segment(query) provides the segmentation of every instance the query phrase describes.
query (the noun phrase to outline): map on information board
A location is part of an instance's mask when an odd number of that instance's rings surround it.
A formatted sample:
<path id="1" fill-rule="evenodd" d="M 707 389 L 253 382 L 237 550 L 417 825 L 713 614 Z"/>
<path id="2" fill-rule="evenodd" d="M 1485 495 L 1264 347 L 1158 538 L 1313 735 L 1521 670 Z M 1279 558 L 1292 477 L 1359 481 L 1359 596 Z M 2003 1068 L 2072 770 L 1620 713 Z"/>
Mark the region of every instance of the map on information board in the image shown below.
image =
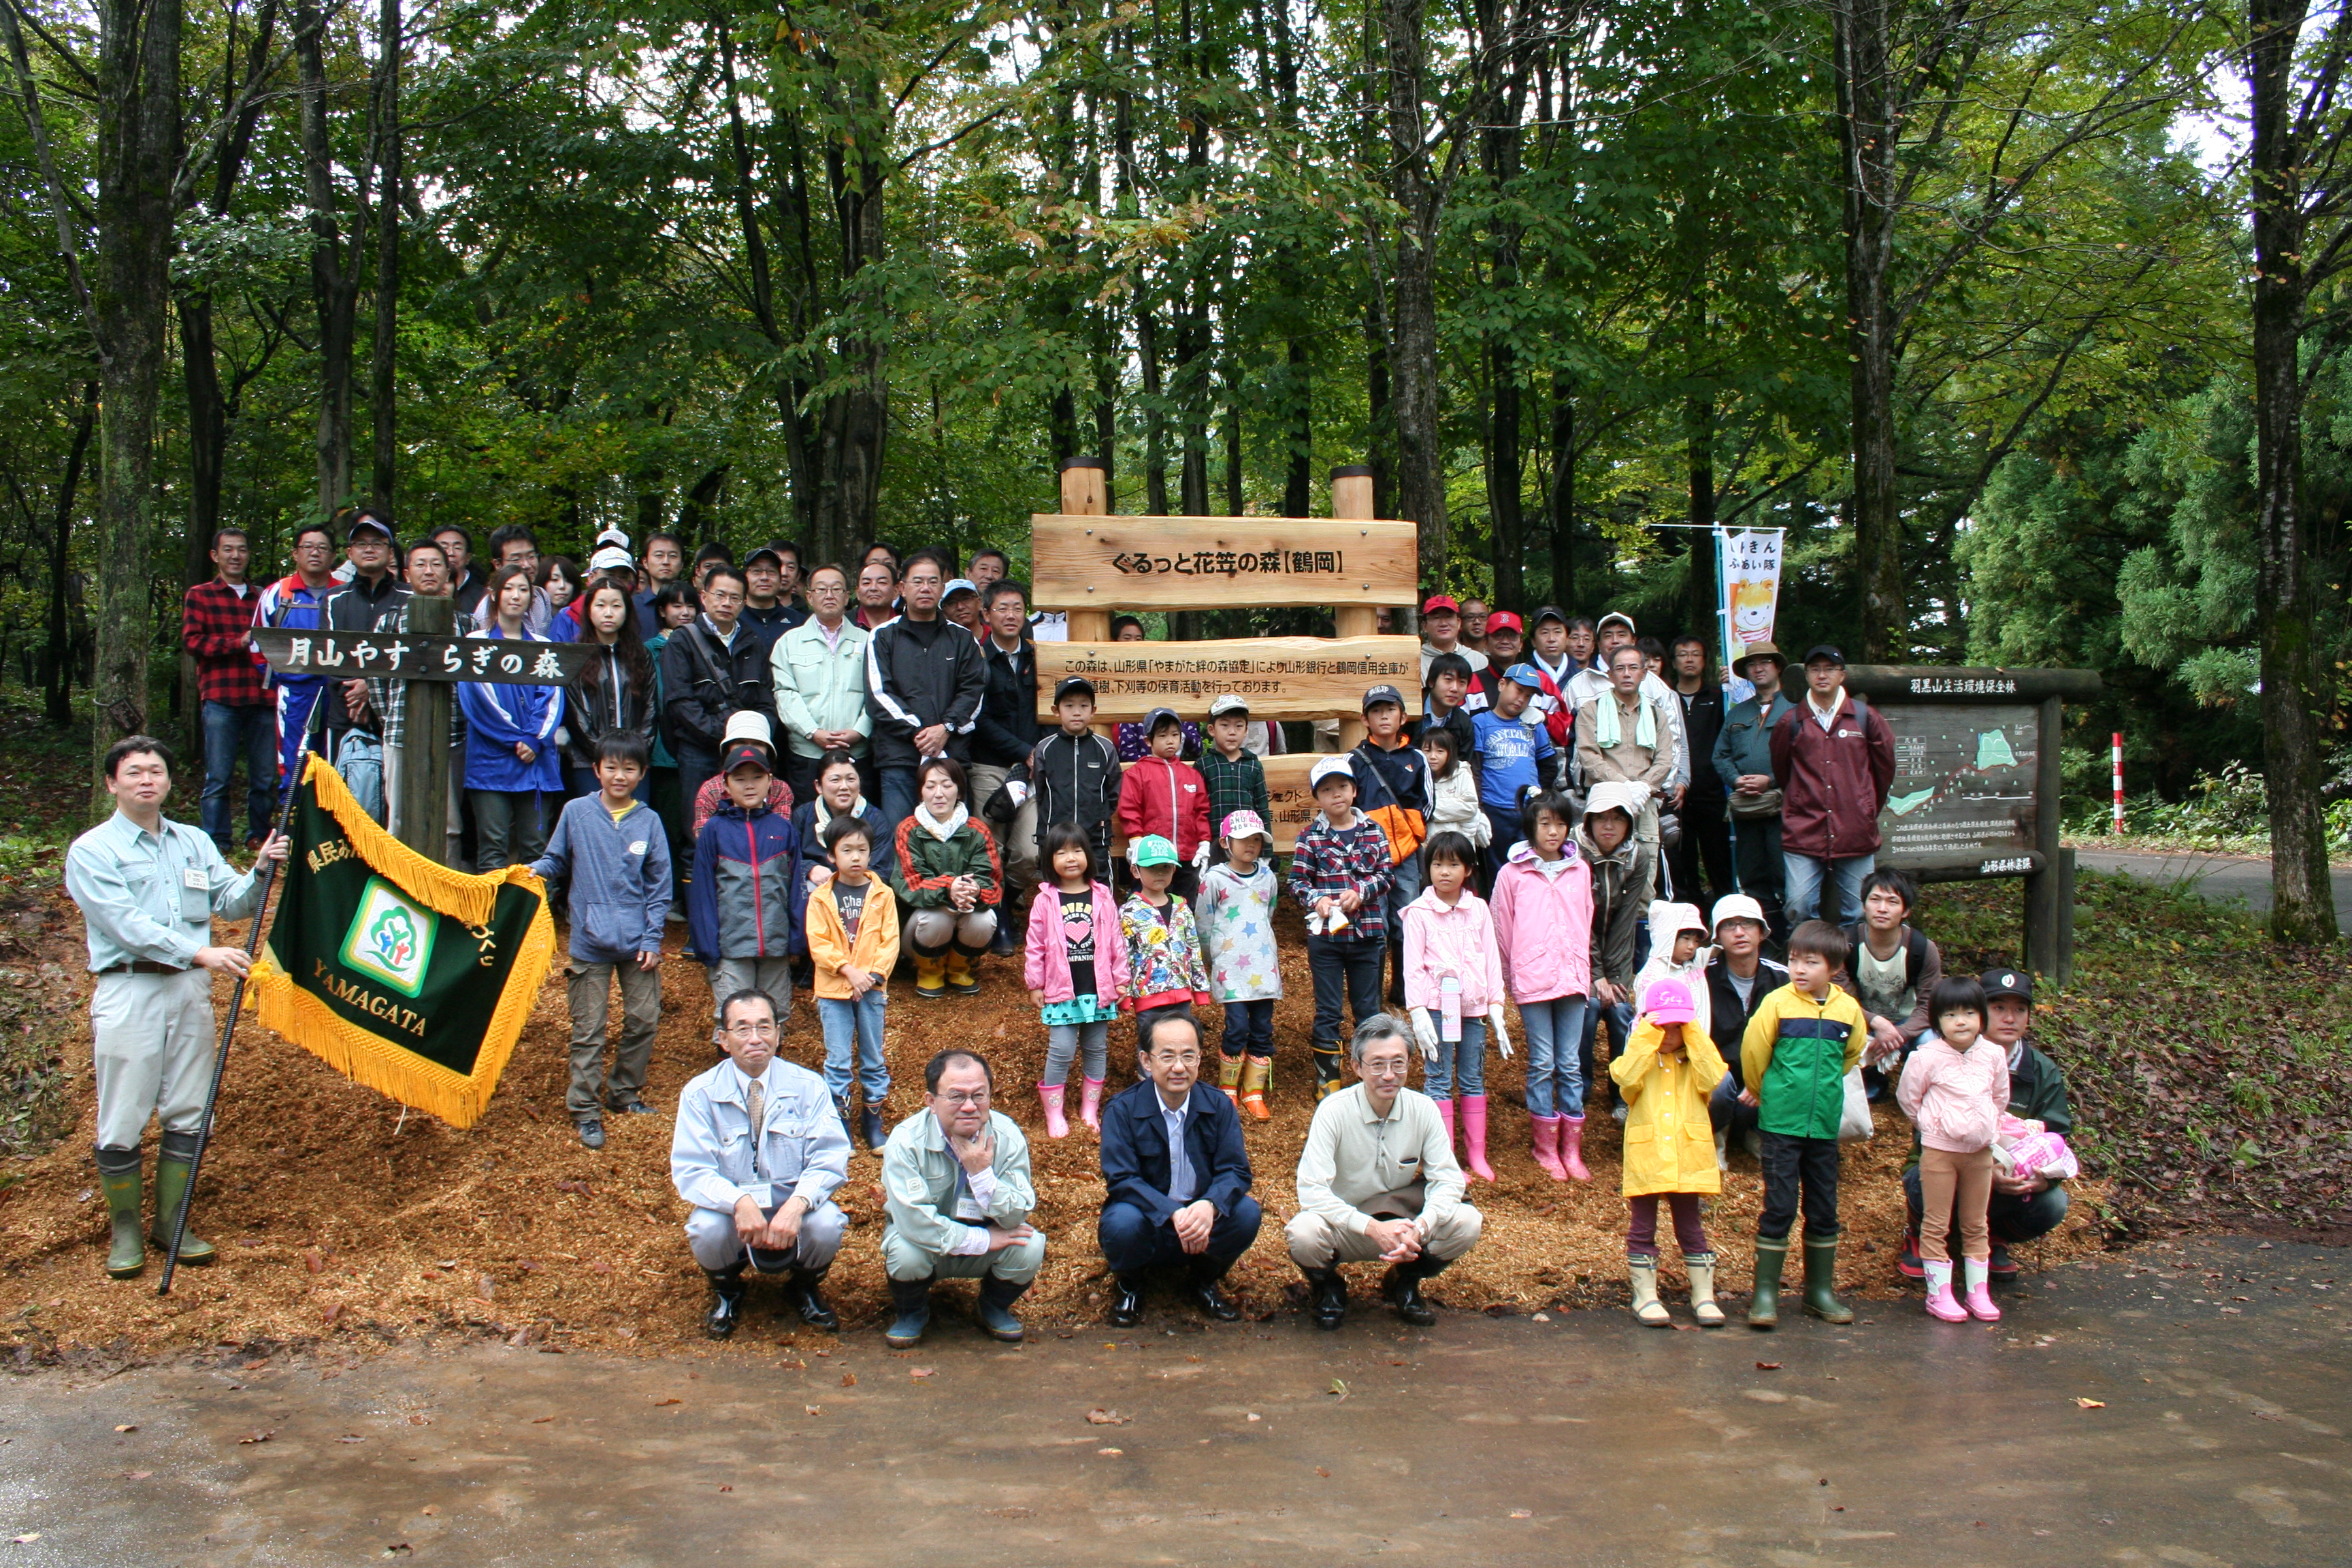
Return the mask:
<path id="1" fill-rule="evenodd" d="M 1963 705 L 1895 702 L 1876 704 L 1893 733 L 1895 772 L 1886 805 L 1880 817 L 1881 863 L 1903 866 L 2021 856 L 2033 848 L 2036 818 L 2034 787 L 2040 746 L 2039 710 L 2029 704 Z"/>

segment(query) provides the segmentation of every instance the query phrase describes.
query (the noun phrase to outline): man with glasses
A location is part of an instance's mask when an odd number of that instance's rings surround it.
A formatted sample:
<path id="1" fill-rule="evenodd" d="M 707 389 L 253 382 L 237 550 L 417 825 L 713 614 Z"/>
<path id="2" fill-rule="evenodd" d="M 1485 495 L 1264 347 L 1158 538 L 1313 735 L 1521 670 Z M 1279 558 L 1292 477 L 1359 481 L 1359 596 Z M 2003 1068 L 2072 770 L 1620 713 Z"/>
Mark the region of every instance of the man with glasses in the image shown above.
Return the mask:
<path id="1" fill-rule="evenodd" d="M 326 601 L 338 586 L 332 576 L 333 535 L 325 522 L 311 522 L 298 528 L 293 543 L 294 572 L 264 590 L 257 607 L 255 626 L 311 632 L 323 628 Z M 306 733 L 315 706 L 331 682 L 323 676 L 279 673 L 264 670 L 264 682 L 274 690 L 277 708 L 278 758 L 282 788 L 291 788 L 299 780 Z"/>
<path id="2" fill-rule="evenodd" d="M 777 1056 L 778 1030 L 772 1002 L 763 992 L 745 988 L 728 995 L 720 1007 L 724 1059 L 690 1081 L 679 1096 L 671 1155 L 673 1182 L 681 1198 L 693 1207 L 685 1226 L 692 1252 L 713 1289 L 713 1300 L 704 1325 L 709 1338 L 726 1340 L 741 1321 L 746 1269 L 786 1276 L 787 1297 L 803 1321 L 830 1332 L 839 1325 L 820 1288 L 839 1249 L 846 1221 L 832 1196 L 847 1174 L 849 1138 L 819 1075 Z"/>
<path id="3" fill-rule="evenodd" d="M 1107 1194 L 1098 1226 L 1101 1250 L 1118 1282 L 1108 1320 L 1114 1327 L 1133 1328 L 1142 1318 L 1144 1277 L 1153 1268 L 1181 1268 L 1187 1294 L 1213 1320 L 1234 1322 L 1242 1312 L 1221 1290 L 1221 1281 L 1257 1237 L 1261 1205 L 1248 1194 L 1253 1179 L 1238 1111 L 1223 1091 L 1199 1084 L 1202 1052 L 1198 1028 L 1187 1016 L 1171 1015 L 1150 1028 L 1139 1055 L 1145 1080 L 1118 1094 L 1102 1110 L 1100 1161 Z"/>
<path id="4" fill-rule="evenodd" d="M 938 1053 L 926 1067 L 927 1111 L 905 1120 L 890 1133 L 883 1154 L 883 1180 L 887 1222 L 881 1247 L 897 1317 L 885 1336 L 893 1350 L 918 1344 L 929 1324 L 930 1288 L 937 1278 L 979 1279 L 978 1317 L 986 1332 L 1002 1342 L 1019 1343 L 1024 1329 L 1009 1310 L 1034 1280 L 1045 1259 L 1045 1237 L 1026 1222 L 1035 1205 L 1028 1145 L 1017 1122 L 990 1109 L 993 1078 L 985 1060 L 971 1051 L 952 1048 Z"/>
<path id="5" fill-rule="evenodd" d="M 814 613 L 809 619 L 783 633 L 776 641 L 770 661 L 777 712 L 789 740 L 782 767 L 797 802 L 813 797 L 819 759 L 828 749 L 848 750 L 858 761 L 861 777 L 866 773 L 871 726 L 865 687 L 866 632 L 848 619 L 849 584 L 843 568 L 830 564 L 817 567 L 807 581 Z"/>

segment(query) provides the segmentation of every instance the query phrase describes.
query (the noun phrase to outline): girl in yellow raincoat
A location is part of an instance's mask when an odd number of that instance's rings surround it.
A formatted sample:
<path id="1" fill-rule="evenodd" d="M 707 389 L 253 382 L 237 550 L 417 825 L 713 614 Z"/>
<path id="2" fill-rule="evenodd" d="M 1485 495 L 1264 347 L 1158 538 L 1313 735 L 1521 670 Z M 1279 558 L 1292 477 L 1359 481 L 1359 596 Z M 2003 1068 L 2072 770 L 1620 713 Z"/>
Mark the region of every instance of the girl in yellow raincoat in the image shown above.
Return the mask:
<path id="1" fill-rule="evenodd" d="M 1709 1093 L 1727 1070 L 1707 1032 L 1696 1026 L 1697 1009 L 1687 984 L 1665 978 L 1650 986 L 1628 1045 L 1609 1065 L 1628 1108 L 1624 1127 L 1622 1189 L 1632 1208 L 1627 1244 L 1633 1313 L 1644 1326 L 1670 1327 L 1671 1316 L 1659 1299 L 1656 1283 L 1658 1199 L 1666 1199 L 1689 1279 L 1694 1314 L 1701 1326 L 1721 1326 L 1727 1319 L 1713 1299 L 1714 1256 L 1701 1225 L 1699 1197 L 1721 1191 L 1708 1110 Z"/>

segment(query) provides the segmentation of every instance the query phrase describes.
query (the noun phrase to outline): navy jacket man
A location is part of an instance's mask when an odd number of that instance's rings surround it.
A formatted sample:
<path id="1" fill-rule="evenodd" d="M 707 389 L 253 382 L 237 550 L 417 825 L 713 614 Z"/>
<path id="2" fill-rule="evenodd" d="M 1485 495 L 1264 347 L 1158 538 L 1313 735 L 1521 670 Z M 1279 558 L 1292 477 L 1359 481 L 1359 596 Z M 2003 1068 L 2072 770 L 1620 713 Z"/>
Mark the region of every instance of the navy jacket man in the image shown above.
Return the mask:
<path id="1" fill-rule="evenodd" d="M 1200 1084 L 1201 1046 L 1197 1029 L 1187 1017 L 1160 1019 L 1139 1053 L 1146 1079 L 1113 1099 L 1103 1110 L 1100 1160 L 1108 1194 L 1097 1230 L 1101 1251 L 1118 1280 L 1110 1320 L 1115 1326 L 1131 1327 L 1141 1319 L 1143 1275 L 1156 1265 L 1183 1265 L 1188 1296 L 1213 1319 L 1233 1321 L 1241 1315 L 1218 1284 L 1257 1236 L 1262 1213 L 1249 1191 L 1253 1179 L 1237 1109 L 1223 1092 Z"/>

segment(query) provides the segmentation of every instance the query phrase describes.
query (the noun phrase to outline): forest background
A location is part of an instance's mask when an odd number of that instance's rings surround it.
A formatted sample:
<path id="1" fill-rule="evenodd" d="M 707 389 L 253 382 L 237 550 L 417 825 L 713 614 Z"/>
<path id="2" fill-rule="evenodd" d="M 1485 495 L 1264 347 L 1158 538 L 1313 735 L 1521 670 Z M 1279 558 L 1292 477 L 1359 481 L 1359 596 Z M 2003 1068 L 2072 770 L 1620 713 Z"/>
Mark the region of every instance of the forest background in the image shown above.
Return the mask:
<path id="1" fill-rule="evenodd" d="M 871 539 L 1027 552 L 1029 513 L 1055 509 L 1059 459 L 1105 458 L 1115 512 L 1304 515 L 1327 510 L 1329 467 L 1371 462 L 1381 513 L 1419 523 L 1426 583 L 1513 608 L 1627 609 L 1649 630 L 1713 629 L 1713 558 L 1681 524 L 1788 529 L 1782 643 L 1842 642 L 1857 659 L 2088 666 L 2109 696 L 2072 717 L 2070 786 L 2103 797 L 2107 731 L 2123 731 L 2132 781 L 2177 800 L 2231 777 L 2282 856 L 2281 935 L 2331 932 L 2326 841 L 2352 836 L 2347 752 L 2352 398 L 2339 314 L 2347 15 L 2275 0 L 2229 8 L 2136 0 L 1075 0 L 682 5 L 671 0 L 0 0 L 0 677 L 39 689 L 58 723 L 88 687 L 96 746 L 193 700 L 177 651 L 178 602 L 219 525 L 250 531 L 260 577 L 282 570 L 293 527 L 352 500 L 389 506 L 404 531 L 522 522 L 575 558 L 603 526 L 749 542 L 794 535 L 831 560 Z M 1186 617 L 1180 635 L 1328 630 L 1318 612 L 1236 609 Z"/>

